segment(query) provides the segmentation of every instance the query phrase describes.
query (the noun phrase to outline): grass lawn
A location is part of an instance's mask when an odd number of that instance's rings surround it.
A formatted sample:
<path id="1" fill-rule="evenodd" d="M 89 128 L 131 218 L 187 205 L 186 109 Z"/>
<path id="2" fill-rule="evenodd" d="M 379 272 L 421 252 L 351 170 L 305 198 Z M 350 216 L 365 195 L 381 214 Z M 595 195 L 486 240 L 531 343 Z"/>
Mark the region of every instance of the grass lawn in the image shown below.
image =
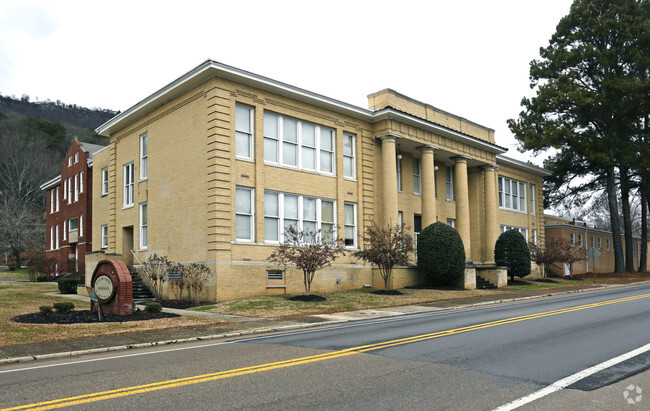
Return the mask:
<path id="1" fill-rule="evenodd" d="M 24 280 L 29 281 L 30 277 L 27 268 L 22 268 L 17 270 L 11 271 L 5 270 L 0 272 L 0 280 Z"/>

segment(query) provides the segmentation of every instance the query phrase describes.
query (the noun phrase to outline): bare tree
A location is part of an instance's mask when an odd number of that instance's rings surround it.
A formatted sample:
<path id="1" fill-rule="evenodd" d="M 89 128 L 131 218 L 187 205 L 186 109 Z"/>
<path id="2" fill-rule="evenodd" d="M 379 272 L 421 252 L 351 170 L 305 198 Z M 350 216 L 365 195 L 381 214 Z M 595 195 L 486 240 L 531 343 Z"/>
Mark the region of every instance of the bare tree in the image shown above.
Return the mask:
<path id="1" fill-rule="evenodd" d="M 405 233 L 407 230 L 399 225 L 389 225 L 385 227 L 380 226 L 373 222 L 366 230 L 362 238 L 365 244 L 365 248 L 353 253 L 353 256 L 362 259 L 378 266 L 381 275 L 384 281 L 386 290 L 390 289 L 392 270 L 395 265 L 407 265 L 409 262 L 409 253 L 413 251 L 413 240 L 411 236 Z"/>
<path id="2" fill-rule="evenodd" d="M 172 263 L 168 260 L 166 256 L 159 256 L 155 253 L 149 256 L 146 261 L 142 264 L 152 281 L 154 286 L 154 291 L 157 298 L 162 298 L 164 284 L 168 278 L 168 272 L 172 265 Z"/>
<path id="3" fill-rule="evenodd" d="M 577 254 L 580 249 L 573 248 L 567 239 L 559 238 L 551 238 L 546 240 L 543 244 L 535 244 L 531 242 L 529 243 L 529 247 L 531 254 L 531 260 L 539 266 L 541 270 L 542 278 L 546 278 L 546 275 L 550 266 L 554 264 L 564 262 L 567 260 L 571 260 L 571 258 L 567 258 L 567 254 Z"/>
<path id="4" fill-rule="evenodd" d="M 203 264 L 191 263 L 191 264 L 182 266 L 181 270 L 182 274 L 181 277 L 184 278 L 184 282 L 186 282 L 189 293 L 188 294 L 188 299 L 193 301 L 198 304 L 200 301 L 201 293 L 203 289 L 210 281 L 214 276 L 208 267 Z"/>
<path id="5" fill-rule="evenodd" d="M 275 262 L 279 264 L 289 265 L 290 264 L 295 266 L 303 271 L 306 296 L 310 294 L 311 286 L 316 271 L 325 267 L 330 266 L 332 261 L 339 255 L 344 255 L 344 248 L 341 246 L 342 240 L 335 240 L 330 243 L 321 241 L 321 231 L 314 232 L 298 230 L 294 225 L 286 229 L 284 242 L 279 245 L 267 259 L 269 261 Z"/>

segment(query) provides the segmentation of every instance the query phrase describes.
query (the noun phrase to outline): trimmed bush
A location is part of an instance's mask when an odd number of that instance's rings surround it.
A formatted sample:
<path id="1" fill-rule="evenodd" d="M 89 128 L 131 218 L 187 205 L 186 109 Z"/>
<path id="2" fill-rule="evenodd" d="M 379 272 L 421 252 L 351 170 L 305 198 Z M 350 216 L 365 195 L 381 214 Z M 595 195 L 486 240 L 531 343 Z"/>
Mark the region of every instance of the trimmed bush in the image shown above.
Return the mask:
<path id="1" fill-rule="evenodd" d="M 66 312 L 74 310 L 75 306 L 74 303 L 70 302 L 59 302 L 53 304 L 53 308 L 58 312 Z"/>
<path id="2" fill-rule="evenodd" d="M 458 233 L 454 228 L 446 224 L 440 222 L 436 222 L 423 229 L 418 238 L 417 249 L 418 265 L 423 273 L 428 284 L 433 285 L 452 285 L 464 276 L 466 257 L 463 242 Z"/>
<path id="3" fill-rule="evenodd" d="M 162 305 L 161 303 L 153 302 L 148 302 L 150 303 L 146 303 L 144 307 L 144 311 L 147 313 L 160 313 L 162 310 Z"/>
<path id="4" fill-rule="evenodd" d="M 51 315 L 53 311 L 53 307 L 51 306 L 47 306 L 43 305 L 45 306 L 40 306 L 39 309 L 41 315 Z"/>
<path id="5" fill-rule="evenodd" d="M 499 236 L 495 245 L 495 263 L 499 266 L 506 267 L 512 282 L 515 276 L 522 278 L 530 274 L 531 270 L 531 257 L 529 248 L 526 240 L 522 234 L 515 230 L 507 230 Z"/>
<path id="6" fill-rule="evenodd" d="M 80 279 L 75 278 L 67 277 L 65 278 L 60 278 L 57 280 L 59 292 L 63 294 L 77 294 L 77 285 Z"/>

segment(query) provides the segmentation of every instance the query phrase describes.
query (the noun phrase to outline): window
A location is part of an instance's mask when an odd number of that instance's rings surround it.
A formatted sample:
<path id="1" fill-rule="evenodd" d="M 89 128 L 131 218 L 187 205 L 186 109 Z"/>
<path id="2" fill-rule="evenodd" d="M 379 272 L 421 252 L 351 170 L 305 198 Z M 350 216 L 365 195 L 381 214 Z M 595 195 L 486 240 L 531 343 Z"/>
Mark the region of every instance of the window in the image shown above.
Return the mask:
<path id="1" fill-rule="evenodd" d="M 578 238 L 579 247 L 582 248 L 584 247 L 583 240 L 583 236 L 584 235 L 580 234 L 579 233 Z"/>
<path id="2" fill-rule="evenodd" d="M 146 249 L 148 244 L 148 222 L 147 207 L 147 203 L 140 203 L 140 249 Z"/>
<path id="3" fill-rule="evenodd" d="M 607 238 L 606 241 L 607 250 L 610 251 L 611 249 L 611 243 L 609 238 Z"/>
<path id="4" fill-rule="evenodd" d="M 570 233 L 570 238 L 571 246 L 574 247 L 575 247 L 576 243 L 575 238 L 575 233 L 571 232 L 573 233 Z"/>
<path id="5" fill-rule="evenodd" d="M 72 187 L 72 177 L 69 177 L 67 180 L 68 195 L 67 193 L 68 200 L 68 204 L 71 204 L 72 202 L 72 192 L 73 194 Z"/>
<path id="6" fill-rule="evenodd" d="M 68 220 L 69 222 L 69 230 L 71 231 L 78 230 L 79 226 L 79 222 L 78 218 L 75 217 Z"/>
<path id="7" fill-rule="evenodd" d="M 315 233 L 321 230 L 321 238 L 326 242 L 333 242 L 335 237 L 335 202 L 331 200 L 267 191 L 264 195 L 264 214 L 265 228 L 264 239 L 268 242 L 278 242 L 283 241 L 286 230 L 293 225 L 298 230 Z"/>
<path id="8" fill-rule="evenodd" d="M 413 193 L 418 195 L 421 194 L 421 168 L 420 159 L 415 157 L 412 158 L 413 170 Z"/>
<path id="9" fill-rule="evenodd" d="M 64 183 L 63 188 L 63 200 L 66 200 L 67 198 L 67 179 L 64 179 L 63 182 Z"/>
<path id="10" fill-rule="evenodd" d="M 314 171 L 327 174 L 334 174 L 334 129 L 270 112 L 264 111 L 264 158 L 265 162 Z"/>
<path id="11" fill-rule="evenodd" d="M 133 206 L 134 200 L 134 166 L 133 161 L 124 165 L 124 183 L 123 202 L 123 206 L 126 207 Z"/>
<path id="12" fill-rule="evenodd" d="M 455 228 L 455 219 L 452 219 L 448 218 L 446 224 L 452 227 L 453 228 Z"/>
<path id="13" fill-rule="evenodd" d="M 102 186 L 101 184 L 102 190 L 101 192 L 102 196 L 109 194 L 108 193 L 108 167 L 106 167 L 101 170 L 101 180 Z"/>
<path id="14" fill-rule="evenodd" d="M 528 230 L 525 228 L 510 226 L 504 225 L 500 225 L 501 233 L 503 233 L 508 230 L 514 230 L 522 234 L 523 235 L 525 240 L 527 241 L 528 239 Z"/>
<path id="15" fill-rule="evenodd" d="M 83 216 L 80 216 L 79 219 L 79 237 L 82 237 L 83 235 Z"/>
<path id="16" fill-rule="evenodd" d="M 595 248 L 595 237 L 593 236 L 591 236 L 590 241 L 590 246 L 591 248 Z"/>
<path id="17" fill-rule="evenodd" d="M 55 249 L 59 249 L 60 246 L 59 241 L 59 225 L 56 225 L 55 228 Z"/>
<path id="18" fill-rule="evenodd" d="M 84 189 L 84 183 L 83 179 L 84 173 L 83 171 L 78 175 L 80 176 L 79 179 L 80 186 L 79 191 L 81 193 L 83 193 Z"/>
<path id="19" fill-rule="evenodd" d="M 235 113 L 235 153 L 237 157 L 249 159 L 253 159 L 253 144 L 254 140 L 253 136 L 254 124 L 254 108 L 240 104 L 236 104 Z"/>
<path id="20" fill-rule="evenodd" d="M 107 248 L 108 244 L 108 226 L 106 225 L 102 225 L 101 228 L 101 248 L 103 249 Z"/>
<path id="21" fill-rule="evenodd" d="M 54 248 L 54 226 L 51 226 L 50 229 L 50 250 L 53 250 Z"/>
<path id="22" fill-rule="evenodd" d="M 536 206 L 535 202 L 536 200 L 535 189 L 535 185 L 531 184 L 530 187 L 530 211 L 531 215 L 536 215 Z"/>
<path id="23" fill-rule="evenodd" d="M 402 155 L 398 153 L 396 159 L 396 166 L 397 184 L 397 188 L 398 192 L 402 192 L 402 182 L 401 163 Z"/>
<path id="24" fill-rule="evenodd" d="M 68 157 L 68 167 L 71 167 L 72 165 L 72 156 Z"/>
<path id="25" fill-rule="evenodd" d="M 75 164 L 79 162 L 79 153 L 75 153 L 74 158 L 74 162 Z"/>
<path id="26" fill-rule="evenodd" d="M 53 188 L 50 192 L 50 214 L 54 213 L 55 201 L 54 202 L 55 196 L 55 191 Z"/>
<path id="27" fill-rule="evenodd" d="M 140 135 L 140 179 L 146 179 L 148 175 L 147 167 L 148 151 L 148 135 L 146 132 Z"/>
<path id="28" fill-rule="evenodd" d="M 253 199 L 253 188 L 236 187 L 236 239 L 241 240 L 252 241 L 254 228 L 253 219 L 254 214 Z"/>
<path id="29" fill-rule="evenodd" d="M 79 194 L 79 174 L 75 174 L 74 179 L 74 202 L 78 202 Z"/>
<path id="30" fill-rule="evenodd" d="M 62 225 L 63 227 L 63 240 L 66 241 L 67 239 L 67 229 L 66 231 L 67 221 L 69 220 L 64 220 Z"/>
<path id="31" fill-rule="evenodd" d="M 450 166 L 446 166 L 445 172 L 446 186 L 446 200 L 448 201 L 452 201 L 454 200 L 453 191 L 453 171 L 451 167 Z"/>
<path id="32" fill-rule="evenodd" d="M 499 176 L 499 206 L 504 209 L 516 211 L 526 212 L 526 184 L 522 182 Z"/>
<path id="33" fill-rule="evenodd" d="M 345 247 L 356 248 L 357 230 L 356 217 L 356 204 L 352 203 L 344 203 L 344 225 Z"/>
<path id="34" fill-rule="evenodd" d="M 343 133 L 343 159 L 344 177 L 351 178 L 356 178 L 355 149 L 355 135 L 348 133 Z"/>
<path id="35" fill-rule="evenodd" d="M 532 236 L 531 240 L 533 244 L 537 245 L 537 230 L 533 229 L 532 232 Z"/>
<path id="36" fill-rule="evenodd" d="M 55 211 L 58 212 L 59 210 L 59 192 L 60 186 L 57 186 L 56 191 L 56 202 Z"/>
<path id="37" fill-rule="evenodd" d="M 598 244 L 598 249 L 602 250 L 602 238 L 600 237 L 599 236 L 597 240 Z"/>

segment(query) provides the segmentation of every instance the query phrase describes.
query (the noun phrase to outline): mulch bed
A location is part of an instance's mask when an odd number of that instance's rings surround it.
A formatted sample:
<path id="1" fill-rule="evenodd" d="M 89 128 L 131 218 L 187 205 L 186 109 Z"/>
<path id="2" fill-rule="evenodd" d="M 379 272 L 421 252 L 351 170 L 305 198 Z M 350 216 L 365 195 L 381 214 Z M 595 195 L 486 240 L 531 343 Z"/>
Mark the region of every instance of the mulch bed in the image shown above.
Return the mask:
<path id="1" fill-rule="evenodd" d="M 26 314 L 14 317 L 12 321 L 20 323 L 41 324 L 63 324 L 86 323 L 97 323 L 99 322 L 97 313 L 89 310 L 82 310 L 80 311 L 74 310 L 72 311 L 60 313 L 56 312 L 46 315 L 39 313 L 34 313 Z M 102 316 L 102 322 L 121 322 L 142 321 L 167 318 L 178 317 L 178 314 L 164 313 L 147 313 L 143 311 L 135 311 L 131 314 L 122 316 L 116 315 L 106 315 Z"/>
<path id="2" fill-rule="evenodd" d="M 403 295 L 405 294 L 397 290 L 389 290 L 383 289 L 379 289 L 371 292 L 372 294 L 381 295 L 393 295 L 391 296 L 399 295 Z"/>
<path id="3" fill-rule="evenodd" d="M 288 300 L 294 301 L 307 302 L 319 302 L 328 300 L 324 297 L 316 295 L 311 294 L 309 295 L 300 295 L 288 298 Z"/>

